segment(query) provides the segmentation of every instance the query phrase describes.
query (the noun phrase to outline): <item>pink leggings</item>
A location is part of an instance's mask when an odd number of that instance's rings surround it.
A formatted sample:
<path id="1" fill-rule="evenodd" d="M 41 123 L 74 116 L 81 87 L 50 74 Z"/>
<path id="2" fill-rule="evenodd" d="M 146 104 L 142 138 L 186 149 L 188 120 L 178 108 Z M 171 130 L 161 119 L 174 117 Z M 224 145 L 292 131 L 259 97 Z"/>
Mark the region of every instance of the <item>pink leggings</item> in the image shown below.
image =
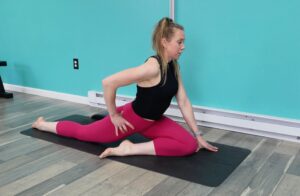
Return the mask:
<path id="1" fill-rule="evenodd" d="M 127 127 L 127 132 L 123 133 L 120 131 L 117 137 L 115 134 L 115 128 L 111 121 L 109 115 L 103 119 L 87 125 L 83 125 L 70 121 L 59 121 L 56 128 L 57 134 L 68 137 L 75 138 L 79 140 L 86 141 L 104 143 L 114 142 L 136 133 L 138 133 L 153 141 L 156 155 L 161 156 L 183 156 L 191 154 L 195 152 L 198 146 L 197 141 L 190 133 L 181 126 L 172 120 L 164 116 L 160 120 L 154 121 L 146 120 L 139 116 L 133 111 L 131 103 L 125 105 L 117 108 L 118 113 L 119 112 L 123 111 L 122 116 L 134 126 L 134 129 Z"/>

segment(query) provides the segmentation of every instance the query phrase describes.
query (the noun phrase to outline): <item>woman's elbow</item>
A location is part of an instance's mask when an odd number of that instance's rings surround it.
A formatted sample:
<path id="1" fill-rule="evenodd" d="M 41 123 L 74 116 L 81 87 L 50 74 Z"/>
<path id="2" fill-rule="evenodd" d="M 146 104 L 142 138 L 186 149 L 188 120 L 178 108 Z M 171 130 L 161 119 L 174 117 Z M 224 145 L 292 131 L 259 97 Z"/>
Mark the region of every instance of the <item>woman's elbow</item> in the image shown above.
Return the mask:
<path id="1" fill-rule="evenodd" d="M 104 89 L 110 87 L 114 86 L 113 85 L 113 83 L 112 80 L 111 82 L 109 78 L 106 78 L 102 80 L 102 86 Z"/>
<path id="2" fill-rule="evenodd" d="M 109 81 L 107 79 L 103 79 L 102 82 L 102 86 L 103 92 L 108 92 L 106 91 L 110 88 L 109 85 Z"/>
<path id="3" fill-rule="evenodd" d="M 114 84 L 115 83 L 108 78 L 106 78 L 102 80 L 102 87 L 104 91 L 109 90 L 116 90 L 117 88 L 118 87 Z"/>
<path id="4" fill-rule="evenodd" d="M 102 80 L 102 87 L 104 88 L 108 86 L 108 82 L 106 77 L 105 79 Z"/>

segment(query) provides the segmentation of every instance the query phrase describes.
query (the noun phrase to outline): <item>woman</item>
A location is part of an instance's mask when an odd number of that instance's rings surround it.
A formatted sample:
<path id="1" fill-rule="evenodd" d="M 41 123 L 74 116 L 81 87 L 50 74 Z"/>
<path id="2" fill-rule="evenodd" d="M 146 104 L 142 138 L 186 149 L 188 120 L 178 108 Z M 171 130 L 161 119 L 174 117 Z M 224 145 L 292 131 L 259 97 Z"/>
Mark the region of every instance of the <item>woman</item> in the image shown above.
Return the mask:
<path id="1" fill-rule="evenodd" d="M 177 24 L 168 18 L 164 18 L 159 21 L 154 31 L 152 39 L 153 43 L 153 47 L 157 54 L 151 57 L 142 65 L 122 71 L 106 78 L 102 81 L 104 92 L 104 98 L 108 109 L 109 115 L 103 119 L 87 125 L 81 125 L 75 122 L 69 121 L 47 122 L 41 117 L 34 122 L 32 127 L 43 131 L 52 132 L 59 135 L 75 138 L 86 141 L 105 143 L 117 141 L 135 133 L 138 133 L 151 140 L 149 142 L 139 143 L 133 143 L 128 140 L 124 140 L 118 147 L 112 148 L 107 148 L 100 156 L 100 158 L 111 156 L 146 155 L 169 156 L 183 156 L 192 154 L 203 148 L 214 152 L 219 151 L 217 147 L 213 146 L 204 140 L 201 133 L 198 129 L 193 112 L 191 104 L 186 94 L 181 78 L 177 61 L 184 49 L 184 29 L 181 25 Z M 165 116 L 163 114 L 169 106 L 174 95 L 176 96 L 177 102 L 183 116 L 189 127 L 193 130 L 195 137 L 178 124 Z M 117 108 L 115 102 L 117 88 L 128 85 L 133 83 L 137 83 L 137 92 L 135 100 L 133 102 Z"/>

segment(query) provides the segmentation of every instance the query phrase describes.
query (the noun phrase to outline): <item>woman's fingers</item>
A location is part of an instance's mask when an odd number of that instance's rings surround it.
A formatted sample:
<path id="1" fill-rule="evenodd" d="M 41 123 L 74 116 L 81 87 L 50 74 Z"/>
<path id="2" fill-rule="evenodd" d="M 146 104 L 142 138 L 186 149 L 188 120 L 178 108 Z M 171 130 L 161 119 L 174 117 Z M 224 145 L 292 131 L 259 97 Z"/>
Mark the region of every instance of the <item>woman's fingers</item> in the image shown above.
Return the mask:
<path id="1" fill-rule="evenodd" d="M 127 121 L 125 122 L 127 126 L 128 126 L 132 129 L 134 129 L 134 126 L 130 123 Z"/>
<path id="2" fill-rule="evenodd" d="M 125 122 L 123 125 L 122 123 L 121 130 L 123 133 L 126 132 L 127 132 L 127 128 Z"/>
<path id="3" fill-rule="evenodd" d="M 124 118 L 125 122 L 124 123 L 129 127 L 132 129 L 134 129 L 134 126 L 129 122 L 125 119 Z M 124 131 L 125 129 L 127 132 L 127 128 L 125 125 L 125 128 L 123 124 Z M 123 115 L 124 110 L 123 112 L 122 110 L 120 114 Z"/>
<path id="4" fill-rule="evenodd" d="M 115 126 L 115 133 L 117 137 L 118 135 L 118 128 L 119 127 Z"/>
<path id="5" fill-rule="evenodd" d="M 128 130 L 127 126 L 132 129 L 134 129 L 134 126 L 132 124 L 122 117 L 123 111 L 120 112 L 121 116 L 118 117 L 113 120 L 113 124 L 115 125 L 115 133 L 117 137 L 119 133 L 120 130 L 123 133 L 127 132 Z"/>
<path id="6" fill-rule="evenodd" d="M 208 150 L 213 152 L 217 152 L 218 151 L 218 147 L 212 145 L 204 140 L 198 140 L 198 147 L 197 151 L 201 149 L 202 148 L 204 148 Z"/>
<path id="7" fill-rule="evenodd" d="M 214 146 L 210 144 L 210 145 L 213 149 L 218 150 L 218 147 Z"/>
<path id="8" fill-rule="evenodd" d="M 217 152 L 218 150 L 218 148 L 209 144 L 208 143 L 207 149 L 211 151 Z"/>
<path id="9" fill-rule="evenodd" d="M 117 137 L 120 130 L 123 134 L 124 133 L 128 131 L 128 130 L 126 126 L 127 124 L 130 128 L 134 127 L 130 124 L 128 125 L 125 121 L 125 123 L 121 125 L 115 126 L 115 132 Z"/>

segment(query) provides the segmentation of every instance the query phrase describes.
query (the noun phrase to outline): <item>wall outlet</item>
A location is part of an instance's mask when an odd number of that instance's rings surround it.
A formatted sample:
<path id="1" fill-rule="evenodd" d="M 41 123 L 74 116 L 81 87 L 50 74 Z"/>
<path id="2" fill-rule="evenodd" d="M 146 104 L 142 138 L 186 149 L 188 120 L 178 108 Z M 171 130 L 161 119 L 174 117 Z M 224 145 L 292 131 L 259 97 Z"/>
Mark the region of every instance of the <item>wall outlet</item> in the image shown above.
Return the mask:
<path id="1" fill-rule="evenodd" d="M 79 62 L 78 58 L 74 58 L 73 61 L 73 68 L 75 69 L 79 69 Z"/>
<path id="2" fill-rule="evenodd" d="M 5 61 L 0 61 L 0 66 L 7 66 L 7 62 Z"/>

